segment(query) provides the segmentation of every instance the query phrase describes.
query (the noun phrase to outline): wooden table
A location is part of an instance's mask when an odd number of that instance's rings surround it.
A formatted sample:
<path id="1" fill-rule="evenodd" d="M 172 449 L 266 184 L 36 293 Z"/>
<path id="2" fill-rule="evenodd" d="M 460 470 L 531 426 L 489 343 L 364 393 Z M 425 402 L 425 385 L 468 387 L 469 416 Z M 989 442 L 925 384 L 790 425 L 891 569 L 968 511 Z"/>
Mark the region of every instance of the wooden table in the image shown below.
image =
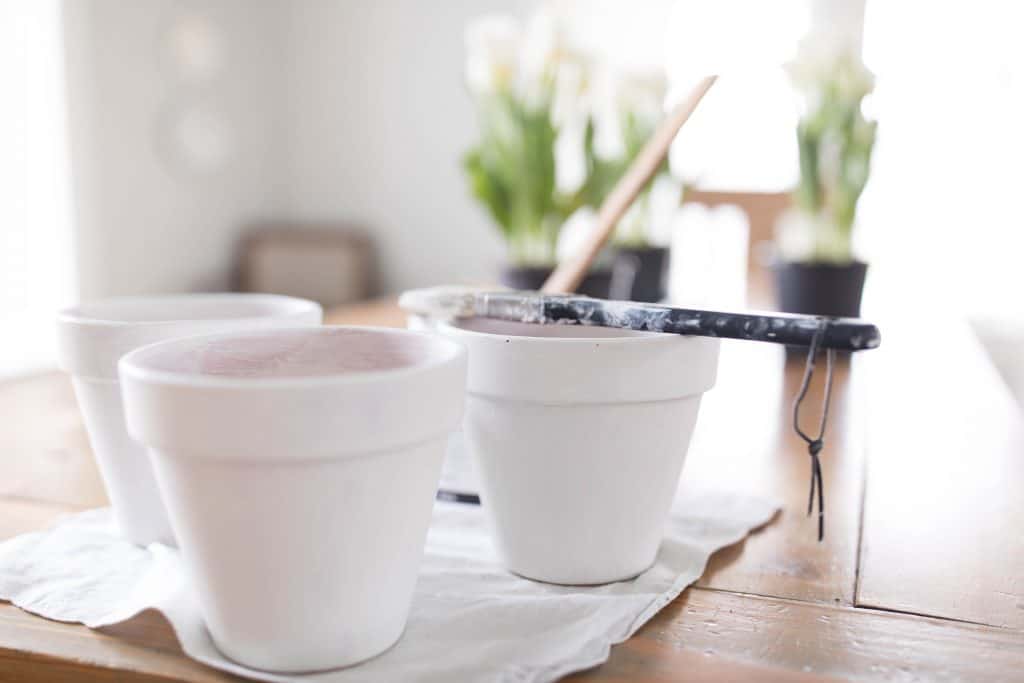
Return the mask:
<path id="1" fill-rule="evenodd" d="M 610 661 L 574 680 L 736 680 L 801 681 L 846 678 L 889 680 L 1007 680 L 1024 678 L 1024 455 L 1024 419 L 967 327 L 954 325 L 941 346 L 930 342 L 916 320 L 881 319 L 883 347 L 839 365 L 833 401 L 834 413 L 823 458 L 827 497 L 827 539 L 816 543 L 814 522 L 804 517 L 809 473 L 808 453 L 788 428 L 790 404 L 803 368 L 770 345 L 736 342 L 723 345 L 718 386 L 707 395 L 684 475 L 684 487 L 719 487 L 777 497 L 785 507 L 775 520 L 742 543 L 716 553 L 700 582 L 663 610 L 632 639 L 612 649 Z M 56 373 L 0 384 L 0 538 L 38 528 L 68 512 L 106 503 L 67 379 Z M 49 681 L 238 680 L 185 659 L 166 621 L 153 611 L 118 626 L 98 630 L 47 621 L 0 602 L 0 680 Z M 334 312 L 332 322 L 402 325 L 402 319 L 390 300 Z M 806 418 L 812 423 L 822 394 L 811 391 Z"/>

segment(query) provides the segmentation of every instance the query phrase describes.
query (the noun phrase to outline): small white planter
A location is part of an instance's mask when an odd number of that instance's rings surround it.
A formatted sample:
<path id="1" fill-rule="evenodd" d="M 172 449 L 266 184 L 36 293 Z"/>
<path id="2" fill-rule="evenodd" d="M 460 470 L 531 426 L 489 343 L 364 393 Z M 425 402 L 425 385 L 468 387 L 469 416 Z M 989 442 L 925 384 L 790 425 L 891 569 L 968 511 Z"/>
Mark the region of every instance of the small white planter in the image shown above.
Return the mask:
<path id="1" fill-rule="evenodd" d="M 253 668 L 288 673 L 348 666 L 376 655 L 396 642 L 404 628 L 421 557 L 447 438 L 462 416 L 467 356 L 463 347 L 434 335 L 401 330 L 349 327 L 324 327 L 200 337 L 166 342 L 134 351 L 120 362 L 129 432 L 151 448 L 157 477 L 210 633 L 224 655 Z"/>
<path id="2" fill-rule="evenodd" d="M 160 498 L 145 449 L 130 439 L 126 431 L 117 371 L 118 360 L 129 351 L 161 340 L 213 332 L 317 324 L 322 320 L 321 306 L 313 302 L 289 297 L 257 294 L 198 294 L 173 296 L 113 298 L 80 305 L 59 312 L 57 322 L 59 360 L 62 368 L 71 374 L 75 392 L 104 484 L 122 534 L 130 541 L 143 545 L 153 542 L 174 543 L 166 512 Z"/>
<path id="3" fill-rule="evenodd" d="M 701 395 L 714 384 L 717 367 L 719 340 L 579 326 L 533 325 L 485 320 L 473 320 L 438 327 L 441 333 L 466 345 L 469 352 L 468 397 L 464 429 L 466 442 L 479 467 L 482 503 L 489 516 L 500 552 L 509 570 L 528 578 L 554 583 L 588 585 L 628 579 L 647 569 L 655 560 L 698 412 Z"/>

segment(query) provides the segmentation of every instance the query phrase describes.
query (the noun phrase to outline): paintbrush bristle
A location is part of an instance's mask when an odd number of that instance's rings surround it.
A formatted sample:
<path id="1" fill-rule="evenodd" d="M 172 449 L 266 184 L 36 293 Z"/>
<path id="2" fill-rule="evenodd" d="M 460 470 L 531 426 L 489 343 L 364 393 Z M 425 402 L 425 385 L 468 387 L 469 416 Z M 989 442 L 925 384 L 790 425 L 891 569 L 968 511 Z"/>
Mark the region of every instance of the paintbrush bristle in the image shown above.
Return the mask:
<path id="1" fill-rule="evenodd" d="M 475 304 L 477 292 L 488 290 L 465 286 L 447 285 L 405 291 L 399 296 L 398 305 L 407 312 L 439 319 L 453 319 L 471 317 L 476 313 Z"/>

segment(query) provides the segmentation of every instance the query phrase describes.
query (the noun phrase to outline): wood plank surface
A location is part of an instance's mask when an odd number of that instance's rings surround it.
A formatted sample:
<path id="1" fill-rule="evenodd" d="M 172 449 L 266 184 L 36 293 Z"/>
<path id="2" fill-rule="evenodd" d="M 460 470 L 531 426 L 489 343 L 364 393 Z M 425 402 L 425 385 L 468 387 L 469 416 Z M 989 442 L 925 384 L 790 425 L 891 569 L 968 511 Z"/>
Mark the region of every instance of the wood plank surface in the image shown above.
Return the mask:
<path id="1" fill-rule="evenodd" d="M 677 661 L 678 652 L 699 653 L 712 662 L 723 661 L 735 665 L 771 662 L 792 672 L 843 679 L 901 681 L 1004 681 L 1016 678 L 1024 667 L 1024 632 L 870 610 L 759 597 L 699 589 L 690 589 L 651 620 L 633 638 L 614 648 L 610 660 L 582 680 L 634 680 L 646 677 L 648 671 L 664 672 L 669 680 L 689 680 L 686 669 L 678 668 L 673 679 L 670 672 L 687 660 Z M 724 676 L 711 680 L 743 680 Z M 759 673 L 748 680 L 761 680 Z"/>
<path id="2" fill-rule="evenodd" d="M 597 683 L 630 683 L 640 680 L 650 683 L 683 681 L 687 683 L 755 681 L 759 683 L 814 683 L 840 680 L 834 678 L 772 666 L 750 664 L 728 660 L 718 656 L 710 656 L 701 651 L 682 648 L 669 648 L 660 643 L 636 637 L 627 646 L 623 644 L 612 648 L 610 661 L 595 669 L 570 676 L 564 680 L 579 683 L 590 681 Z"/>
<path id="3" fill-rule="evenodd" d="M 811 681 L 849 679 L 956 681 L 1001 681 L 1024 666 L 1024 632 L 886 612 L 783 600 L 696 588 L 687 591 L 644 626 L 634 638 L 612 648 L 609 662 L 571 678 L 576 681 L 672 681 L 715 680 Z M 160 614 L 149 611 L 128 622 L 96 631 L 37 618 L 4 604 L 0 608 L 0 673 L 7 672 L 6 663 L 27 659 L 18 653 L 28 650 L 41 669 L 21 668 L 25 682 L 61 680 L 52 676 L 47 658 L 58 658 L 70 681 L 146 681 L 156 678 L 203 682 L 241 680 L 185 659 L 169 625 Z M 119 678 L 110 678 L 110 670 L 121 673 Z"/>
<path id="4" fill-rule="evenodd" d="M 389 296 L 331 310 L 325 312 L 325 323 L 339 325 L 359 325 L 389 327 L 406 327 L 406 316 L 397 305 L 397 297 Z"/>
<path id="5" fill-rule="evenodd" d="M 25 533 L 42 529 L 54 523 L 62 517 L 75 512 L 78 508 L 65 505 L 23 500 L 13 500 L 0 498 L 0 541 Z"/>
<path id="6" fill-rule="evenodd" d="M 50 682 L 67 681 L 95 683 L 113 681 L 190 681 L 196 683 L 207 683 L 244 680 L 210 668 L 184 656 L 171 627 L 158 612 L 148 611 L 127 622 L 111 627 L 91 629 L 81 625 L 56 622 L 31 615 L 7 603 L 0 603 L 0 681 Z"/>
<path id="7" fill-rule="evenodd" d="M 0 383 L 0 415 L 3 421 L 0 435 L 0 497 L 47 502 L 80 507 L 94 507 L 106 504 L 106 495 L 92 456 L 87 437 L 67 375 L 54 371 Z"/>
<path id="8" fill-rule="evenodd" d="M 684 475 L 684 488 L 722 488 L 776 498 L 785 506 L 779 517 L 744 542 L 715 554 L 699 584 L 659 613 L 637 636 L 613 648 L 609 662 L 573 680 L 633 681 L 732 680 L 803 681 L 846 679 L 957 681 L 1009 680 L 1024 669 L 1024 601 L 1021 580 L 1024 557 L 1024 497 L 1017 492 L 1024 481 L 1024 430 L 1021 417 L 966 327 L 948 335 L 943 345 L 917 346 L 920 327 L 906 320 L 883 320 L 884 347 L 837 368 L 832 418 L 824 458 L 828 528 L 825 544 L 816 543 L 814 521 L 804 517 L 810 464 L 804 445 L 791 434 L 789 412 L 803 362 L 770 345 L 724 343 L 718 386 L 706 396 Z M 0 384 L 0 538 L 42 527 L 66 512 L 106 503 L 67 378 L 57 372 Z M 164 617 L 149 611 L 123 624 L 99 630 L 49 621 L 0 603 L 0 681 L 240 681 L 185 658 Z M 404 326 L 391 298 L 328 314 L 329 323 Z M 821 402 L 820 383 L 809 395 L 805 420 L 813 425 Z"/>
<path id="9" fill-rule="evenodd" d="M 1024 623 L 1024 416 L 966 324 L 944 324 L 941 340 L 922 345 L 918 335 L 889 335 L 875 356 L 872 371 L 887 390 L 875 393 L 870 415 L 869 476 L 865 502 L 860 577 L 856 604 L 1021 629 Z M 888 328 L 927 330 L 935 319 L 892 321 Z"/>
<path id="10" fill-rule="evenodd" d="M 825 450 L 821 454 L 826 497 L 826 541 L 817 542 L 817 520 L 806 515 L 811 461 L 805 444 L 794 434 L 790 422 L 792 403 L 800 384 L 805 358 L 765 344 L 739 342 L 723 344 L 718 385 L 705 397 L 692 447 L 683 471 L 683 488 L 732 490 L 776 499 L 783 509 L 774 522 L 713 559 L 698 585 L 764 596 L 848 605 L 853 605 L 863 482 L 864 454 L 858 405 L 865 392 L 848 359 L 837 364 Z M 822 408 L 824 371 L 820 368 L 801 411 L 802 425 L 814 431 Z"/>

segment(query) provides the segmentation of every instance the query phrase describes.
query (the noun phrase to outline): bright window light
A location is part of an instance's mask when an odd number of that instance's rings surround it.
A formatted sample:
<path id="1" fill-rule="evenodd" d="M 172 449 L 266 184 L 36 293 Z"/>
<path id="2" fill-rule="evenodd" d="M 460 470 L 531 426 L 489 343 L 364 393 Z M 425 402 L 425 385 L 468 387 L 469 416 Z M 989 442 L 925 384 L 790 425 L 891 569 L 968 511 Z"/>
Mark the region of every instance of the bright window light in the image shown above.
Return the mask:
<path id="1" fill-rule="evenodd" d="M 799 114 L 798 101 L 782 68 L 811 24 L 813 0 L 774 0 L 770 2 L 743 0 L 641 0 L 626 3 L 615 0 L 581 0 L 567 4 L 576 40 L 611 65 L 624 70 L 665 69 L 672 91 L 669 98 L 682 96 L 687 88 L 712 71 L 721 77 L 677 138 L 669 156 L 674 174 L 706 190 L 787 192 L 797 181 L 795 128 Z"/>
<path id="2" fill-rule="evenodd" d="M 0 236 L 0 377 L 21 374 L 53 365 L 54 357 L 54 312 L 72 298 L 75 279 L 72 266 L 70 225 L 69 166 L 65 113 L 60 0 L 38 0 L 34 2 L 0 3 L 0 123 Z"/>

